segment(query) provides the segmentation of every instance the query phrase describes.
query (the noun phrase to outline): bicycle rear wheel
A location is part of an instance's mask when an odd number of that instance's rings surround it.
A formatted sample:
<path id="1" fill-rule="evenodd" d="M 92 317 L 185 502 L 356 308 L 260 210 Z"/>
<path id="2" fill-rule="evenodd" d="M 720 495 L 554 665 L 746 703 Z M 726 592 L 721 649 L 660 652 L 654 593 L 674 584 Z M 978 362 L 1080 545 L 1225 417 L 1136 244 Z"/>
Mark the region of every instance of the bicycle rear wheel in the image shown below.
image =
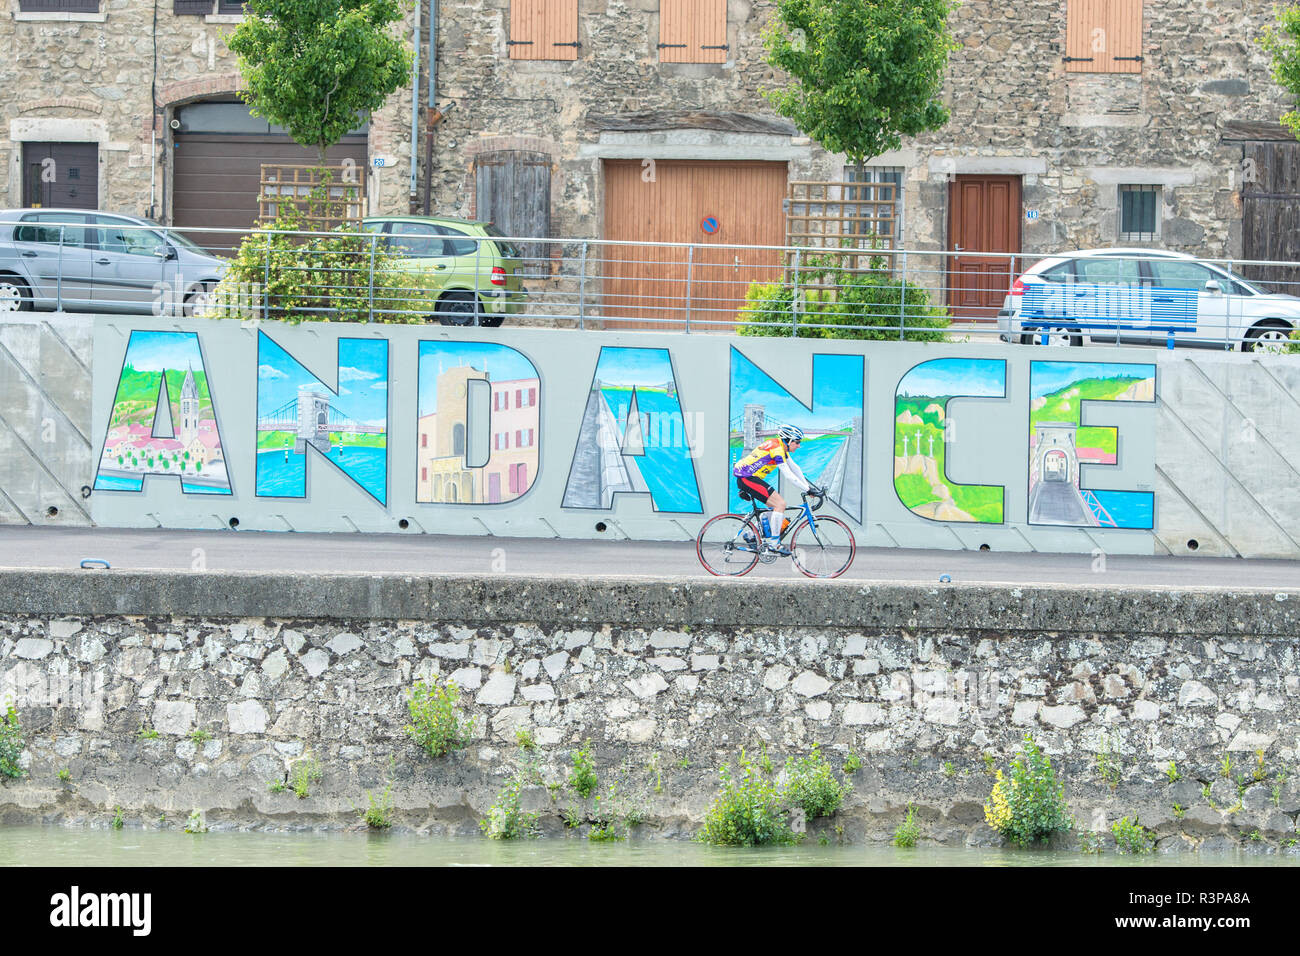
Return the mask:
<path id="1" fill-rule="evenodd" d="M 829 516 L 818 516 L 814 525 L 805 520 L 794 531 L 791 537 L 792 560 L 797 569 L 806 576 L 817 578 L 836 578 L 850 567 L 856 552 L 856 544 L 851 530 L 839 519 Z"/>
<path id="2" fill-rule="evenodd" d="M 751 570 L 757 562 L 762 545 L 760 536 L 756 533 L 752 516 L 722 514 L 710 519 L 701 529 L 696 539 L 697 555 L 705 569 L 715 576 L 740 576 Z"/>

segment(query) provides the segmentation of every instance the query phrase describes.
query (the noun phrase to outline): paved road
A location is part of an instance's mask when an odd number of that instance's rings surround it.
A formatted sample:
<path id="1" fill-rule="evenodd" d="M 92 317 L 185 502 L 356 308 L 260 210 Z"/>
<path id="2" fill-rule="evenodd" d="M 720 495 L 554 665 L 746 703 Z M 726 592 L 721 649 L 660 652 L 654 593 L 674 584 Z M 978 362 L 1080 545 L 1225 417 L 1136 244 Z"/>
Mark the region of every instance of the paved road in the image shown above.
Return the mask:
<path id="1" fill-rule="evenodd" d="M 103 558 L 119 569 L 309 571 L 320 572 L 469 572 L 582 576 L 654 575 L 707 578 L 689 542 L 580 541 L 524 538 L 357 534 L 351 535 L 217 531 L 210 532 L 0 527 L 0 568 L 73 568 L 84 558 Z M 1300 562 L 1222 558 L 1107 556 L 1103 568 L 1089 555 L 861 549 L 846 579 L 938 584 L 940 574 L 950 574 L 953 583 L 1070 584 L 1092 587 L 1181 587 L 1300 588 Z M 771 566 L 758 566 L 747 579 L 804 580 L 785 559 Z"/>

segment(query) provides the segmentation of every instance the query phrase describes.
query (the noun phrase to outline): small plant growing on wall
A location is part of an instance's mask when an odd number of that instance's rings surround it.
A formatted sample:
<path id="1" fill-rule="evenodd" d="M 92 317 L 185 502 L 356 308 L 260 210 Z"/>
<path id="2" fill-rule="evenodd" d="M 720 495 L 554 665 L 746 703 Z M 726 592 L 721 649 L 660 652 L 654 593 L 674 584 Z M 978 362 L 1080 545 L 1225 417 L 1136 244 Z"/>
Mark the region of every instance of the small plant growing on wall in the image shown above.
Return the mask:
<path id="1" fill-rule="evenodd" d="M 701 842 L 723 846 L 790 845 L 799 841 L 791 829 L 776 786 L 741 750 L 738 762 L 739 777 L 733 774 L 729 766 L 725 764 L 719 771 L 722 788 L 706 815 L 703 827 L 697 836 Z"/>
<path id="2" fill-rule="evenodd" d="M 840 806 L 844 798 L 852 789 L 850 785 L 841 785 L 834 775 L 831 766 L 815 744 L 810 755 L 797 761 L 787 761 L 786 770 L 787 781 L 784 794 L 788 805 L 800 807 L 808 820 L 833 814 Z"/>
<path id="3" fill-rule="evenodd" d="M 370 829 L 386 829 L 391 828 L 393 821 L 393 803 L 391 795 L 391 785 L 387 785 L 377 799 L 373 792 L 367 792 L 368 807 L 362 813 L 362 819 Z"/>
<path id="4" fill-rule="evenodd" d="M 1072 825 L 1064 795 L 1064 787 L 1058 783 L 1049 757 L 1041 751 L 1030 735 L 1026 733 L 1020 754 L 1012 762 L 1008 779 L 1000 768 L 996 773 L 996 781 L 984 810 L 987 823 L 1007 840 L 1024 848 L 1036 841 L 1046 841 L 1054 832 L 1069 830 Z"/>
<path id="5" fill-rule="evenodd" d="M 473 730 L 473 718 L 462 721 L 458 709 L 460 691 L 455 681 L 449 680 L 444 684 L 435 675 L 428 684 L 418 680 L 407 694 L 408 711 L 412 722 L 405 727 L 405 732 L 411 737 L 434 759 L 466 745 Z"/>
<path id="6" fill-rule="evenodd" d="M 895 846 L 903 848 L 914 848 L 920 835 L 920 827 L 915 818 L 915 807 L 909 803 L 906 817 L 903 823 L 896 829 L 893 840 Z"/>
<path id="7" fill-rule="evenodd" d="M 598 785 L 598 777 L 595 770 L 590 748 L 591 743 L 589 738 L 583 747 L 573 751 L 573 769 L 569 778 L 569 785 L 577 795 L 585 799 L 591 795 Z"/>
<path id="8" fill-rule="evenodd" d="M 540 814 L 521 811 L 521 795 L 525 780 L 521 773 L 516 772 L 498 795 L 497 799 L 490 808 L 486 817 L 480 821 L 480 828 L 489 839 L 504 840 L 534 837 L 538 835 L 537 824 Z"/>
<path id="9" fill-rule="evenodd" d="M 303 799 L 309 796 L 311 785 L 322 780 L 323 774 L 319 763 L 308 753 L 294 762 L 291 771 L 291 786 L 298 798 Z"/>
<path id="10" fill-rule="evenodd" d="M 11 778 L 21 778 L 26 774 L 19 763 L 25 744 L 21 724 L 18 713 L 12 704 L 8 704 L 3 713 L 0 713 L 0 776 Z"/>
<path id="11" fill-rule="evenodd" d="M 1149 852 L 1154 849 L 1154 841 L 1146 829 L 1135 820 L 1131 821 L 1125 816 L 1114 823 L 1111 829 L 1116 841 L 1119 852 L 1131 854 L 1141 854 Z"/>

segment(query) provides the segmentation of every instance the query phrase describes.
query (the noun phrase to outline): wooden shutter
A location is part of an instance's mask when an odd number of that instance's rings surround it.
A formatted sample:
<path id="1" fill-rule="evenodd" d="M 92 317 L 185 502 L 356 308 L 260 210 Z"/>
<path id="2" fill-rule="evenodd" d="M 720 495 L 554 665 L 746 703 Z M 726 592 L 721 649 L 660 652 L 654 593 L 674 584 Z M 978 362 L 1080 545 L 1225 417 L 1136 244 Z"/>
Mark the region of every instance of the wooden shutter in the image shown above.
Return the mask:
<path id="1" fill-rule="evenodd" d="M 549 155 L 525 151 L 497 151 L 477 155 L 476 160 L 476 214 L 479 219 L 492 222 L 503 235 L 512 238 L 548 238 L 551 230 L 551 160 Z M 545 273 L 549 268 L 549 245 L 541 241 L 518 243 L 528 273 Z"/>
<path id="2" fill-rule="evenodd" d="M 704 63 L 723 63 L 728 59 L 726 5 L 726 0 L 660 0 L 660 36 L 659 49 L 661 62 Z"/>
<path id="3" fill-rule="evenodd" d="M 537 60 L 576 60 L 579 46 L 578 33 L 578 0 L 510 0 L 510 57 L 514 59 Z"/>
<path id="4" fill-rule="evenodd" d="M 53 12 L 70 13 L 99 13 L 99 0 L 20 0 L 19 8 L 20 12 L 27 13 Z"/>
<path id="5" fill-rule="evenodd" d="M 1068 0 L 1065 67 L 1067 72 L 1113 73 L 1140 73 L 1142 61 L 1142 0 Z"/>

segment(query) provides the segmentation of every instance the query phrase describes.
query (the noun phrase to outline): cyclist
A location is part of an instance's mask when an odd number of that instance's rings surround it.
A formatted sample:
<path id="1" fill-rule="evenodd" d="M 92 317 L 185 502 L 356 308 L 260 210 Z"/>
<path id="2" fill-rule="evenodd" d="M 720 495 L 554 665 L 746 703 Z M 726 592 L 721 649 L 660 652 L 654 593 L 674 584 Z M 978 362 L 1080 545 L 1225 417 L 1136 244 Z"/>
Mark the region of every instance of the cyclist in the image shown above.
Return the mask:
<path id="1" fill-rule="evenodd" d="M 746 500 L 755 499 L 763 502 L 772 509 L 768 536 L 764 544 L 768 550 L 780 552 L 780 539 L 786 528 L 784 516 L 786 501 L 764 478 L 778 467 L 782 475 L 802 490 L 820 493 L 805 477 L 791 456 L 799 448 L 804 436 L 802 429 L 793 425 L 782 425 L 775 437 L 760 443 L 738 461 L 733 471 L 741 498 Z"/>

